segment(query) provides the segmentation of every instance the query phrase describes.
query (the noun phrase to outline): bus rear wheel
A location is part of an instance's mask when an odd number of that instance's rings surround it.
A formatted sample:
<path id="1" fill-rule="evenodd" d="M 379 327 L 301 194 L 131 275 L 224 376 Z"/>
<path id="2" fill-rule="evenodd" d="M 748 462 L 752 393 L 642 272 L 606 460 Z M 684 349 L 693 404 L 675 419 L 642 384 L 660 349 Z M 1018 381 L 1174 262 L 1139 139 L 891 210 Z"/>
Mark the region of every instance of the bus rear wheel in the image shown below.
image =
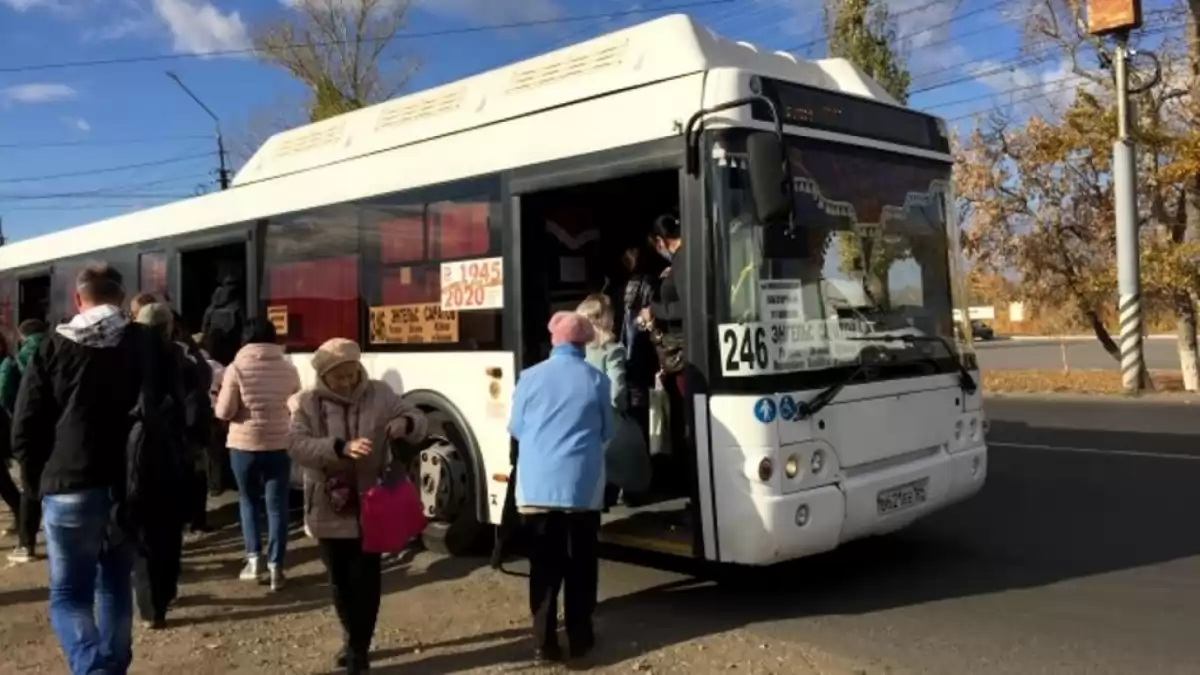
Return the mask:
<path id="1" fill-rule="evenodd" d="M 467 556 L 481 553 L 485 544 L 486 528 L 478 521 L 474 455 L 466 436 L 446 413 L 436 409 L 426 410 L 429 427 L 429 438 L 413 459 L 410 474 L 419 492 L 429 522 L 422 536 L 423 545 L 428 550 L 449 556 Z"/>

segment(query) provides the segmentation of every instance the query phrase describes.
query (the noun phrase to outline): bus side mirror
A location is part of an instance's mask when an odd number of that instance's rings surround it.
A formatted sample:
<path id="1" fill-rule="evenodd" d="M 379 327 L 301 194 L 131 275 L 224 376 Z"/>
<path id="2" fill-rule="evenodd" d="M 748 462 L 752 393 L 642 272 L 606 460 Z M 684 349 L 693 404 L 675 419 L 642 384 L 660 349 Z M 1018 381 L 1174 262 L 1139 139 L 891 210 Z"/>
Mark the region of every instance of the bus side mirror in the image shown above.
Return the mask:
<path id="1" fill-rule="evenodd" d="M 754 132 L 747 137 L 746 145 L 749 167 L 750 185 L 755 205 L 755 214 L 759 222 L 768 225 L 787 223 L 793 208 L 794 201 L 792 180 L 787 167 L 784 144 L 777 134 L 767 132 Z"/>

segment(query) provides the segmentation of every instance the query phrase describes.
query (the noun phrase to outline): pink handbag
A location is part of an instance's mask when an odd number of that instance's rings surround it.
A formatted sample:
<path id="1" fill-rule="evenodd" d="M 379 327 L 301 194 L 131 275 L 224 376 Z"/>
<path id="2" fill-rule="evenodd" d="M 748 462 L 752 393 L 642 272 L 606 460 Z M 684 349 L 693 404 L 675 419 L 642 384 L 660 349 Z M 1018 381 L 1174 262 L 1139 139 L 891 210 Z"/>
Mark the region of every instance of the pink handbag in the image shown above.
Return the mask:
<path id="1" fill-rule="evenodd" d="M 401 552 L 411 540 L 422 533 L 427 523 L 423 505 L 416 487 L 405 477 L 393 482 L 376 484 L 360 499 L 360 519 L 362 534 L 362 544 L 364 552 L 386 554 Z"/>

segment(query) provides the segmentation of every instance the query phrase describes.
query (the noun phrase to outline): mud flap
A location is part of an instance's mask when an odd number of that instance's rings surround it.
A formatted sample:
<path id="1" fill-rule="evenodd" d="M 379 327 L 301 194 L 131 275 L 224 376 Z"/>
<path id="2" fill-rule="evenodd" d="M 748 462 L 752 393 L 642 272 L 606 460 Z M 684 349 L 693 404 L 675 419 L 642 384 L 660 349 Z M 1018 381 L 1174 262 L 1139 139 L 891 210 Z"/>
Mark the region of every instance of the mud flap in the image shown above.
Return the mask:
<path id="1" fill-rule="evenodd" d="M 492 569 L 503 571 L 503 561 L 509 553 L 519 531 L 521 523 L 520 515 L 517 510 L 515 493 L 517 477 L 517 459 L 519 452 L 517 441 L 513 440 L 510 455 L 511 468 L 507 485 L 500 524 L 495 528 L 495 537 L 490 564 Z"/>

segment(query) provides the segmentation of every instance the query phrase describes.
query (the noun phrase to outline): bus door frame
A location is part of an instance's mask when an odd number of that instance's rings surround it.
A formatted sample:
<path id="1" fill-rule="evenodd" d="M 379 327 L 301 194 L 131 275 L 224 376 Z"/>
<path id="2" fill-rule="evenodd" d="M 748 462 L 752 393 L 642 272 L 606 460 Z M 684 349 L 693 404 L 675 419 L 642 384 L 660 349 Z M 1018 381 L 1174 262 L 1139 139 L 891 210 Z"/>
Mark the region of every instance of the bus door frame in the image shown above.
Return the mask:
<path id="1" fill-rule="evenodd" d="M 693 427 L 691 450 L 696 460 L 696 480 L 691 481 L 690 499 L 694 520 L 692 551 L 694 558 L 713 557 L 706 550 L 719 551 L 715 535 L 716 521 L 707 402 L 707 367 L 710 345 L 707 312 L 706 251 L 710 244 L 703 199 L 703 176 L 691 177 L 686 173 L 683 138 L 676 136 L 512 170 L 503 174 L 502 195 L 508 220 L 508 231 L 504 241 L 505 308 L 504 342 L 512 349 L 518 374 L 532 364 L 524 348 L 527 328 L 522 293 L 525 283 L 524 270 L 532 271 L 545 261 L 533 259 L 524 264 L 522 246 L 522 197 L 537 193 L 657 171 L 675 170 L 678 174 L 680 219 L 685 243 L 683 259 L 675 263 L 685 288 L 685 348 L 690 364 L 685 378 L 689 395 L 684 397 L 685 412 Z M 704 394 L 705 408 L 698 413 L 693 407 L 697 393 Z M 516 514 L 506 503 L 504 523 Z M 710 498 L 703 500 L 702 480 Z M 512 456 L 515 462 L 517 448 L 514 440 Z M 702 430 L 695 425 L 698 419 L 704 421 Z"/>
<path id="2" fill-rule="evenodd" d="M 245 295 L 244 302 L 247 325 L 259 316 L 258 284 L 261 236 L 257 231 L 261 226 L 251 223 L 221 228 L 215 231 L 205 231 L 172 239 L 165 247 L 168 257 L 168 288 L 177 310 L 182 311 L 183 304 L 182 289 L 182 258 L 185 253 L 234 244 L 243 244 L 245 253 L 245 273 L 242 281 Z"/>

